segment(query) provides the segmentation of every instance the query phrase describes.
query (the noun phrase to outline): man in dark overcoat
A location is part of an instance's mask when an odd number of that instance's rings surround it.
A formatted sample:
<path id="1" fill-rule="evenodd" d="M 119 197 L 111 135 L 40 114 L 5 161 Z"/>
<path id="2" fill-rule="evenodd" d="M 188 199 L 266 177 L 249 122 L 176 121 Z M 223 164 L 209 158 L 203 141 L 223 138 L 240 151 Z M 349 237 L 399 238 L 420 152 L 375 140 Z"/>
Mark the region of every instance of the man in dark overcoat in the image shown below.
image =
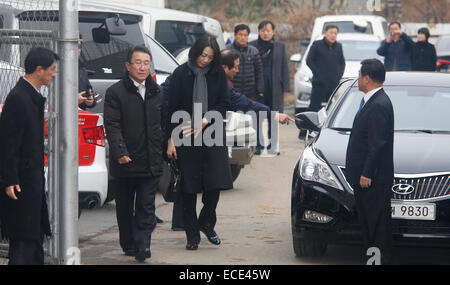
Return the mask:
<path id="1" fill-rule="evenodd" d="M 379 249 L 381 254 L 381 263 L 386 264 L 391 262 L 392 233 L 391 226 L 391 190 L 394 178 L 393 146 L 394 140 L 394 115 L 391 101 L 382 88 L 385 80 L 385 68 L 382 62 L 376 59 L 370 59 L 362 62 L 358 82 L 360 90 L 365 93 L 361 101 L 359 109 L 355 117 L 348 145 L 346 157 L 346 178 L 354 190 L 356 209 L 364 240 L 368 248 L 375 247 Z"/>
<path id="2" fill-rule="evenodd" d="M 106 92 L 104 110 L 104 123 L 110 148 L 110 172 L 114 179 L 116 194 L 116 212 L 119 229 L 120 245 L 127 256 L 135 256 L 136 260 L 142 262 L 151 257 L 150 245 L 152 233 L 156 225 L 155 210 L 155 195 L 162 172 L 162 145 L 163 141 L 162 122 L 162 112 L 163 96 L 161 90 L 150 74 L 150 69 L 152 57 L 150 52 L 146 47 L 136 46 L 128 53 L 126 65 L 126 74 L 123 79 L 110 87 Z"/>
<path id="3" fill-rule="evenodd" d="M 0 119 L 0 155 L 2 187 L 0 193 L 0 217 L 3 236 L 9 239 L 9 265 L 44 265 L 43 237 L 51 235 L 45 191 L 44 164 L 44 108 L 46 100 L 39 91 L 42 86 L 49 86 L 56 74 L 56 62 L 60 57 L 48 49 L 40 48 L 34 48 L 27 55 L 25 61 L 25 74 L 11 91 L 6 99 Z"/>
<path id="4" fill-rule="evenodd" d="M 264 21 L 259 24 L 258 29 L 259 37 L 256 41 L 250 42 L 250 45 L 254 46 L 258 49 L 263 65 L 264 93 L 264 104 L 268 106 L 272 111 L 277 111 L 282 113 L 284 109 L 284 98 L 285 92 L 290 92 L 290 77 L 285 45 L 281 42 L 275 40 L 274 38 L 275 24 L 271 21 Z M 279 154 L 278 143 L 278 124 L 273 125 L 277 128 L 272 131 L 271 115 L 268 118 L 268 136 L 271 143 L 268 145 L 268 154 Z"/>
<path id="5" fill-rule="evenodd" d="M 311 96 L 309 110 L 317 112 L 322 108 L 322 103 L 327 101 L 338 84 L 344 73 L 345 69 L 345 60 L 341 43 L 337 42 L 338 27 L 334 25 L 329 25 L 325 27 L 324 39 L 316 40 L 311 46 L 306 61 L 313 74 Z"/>

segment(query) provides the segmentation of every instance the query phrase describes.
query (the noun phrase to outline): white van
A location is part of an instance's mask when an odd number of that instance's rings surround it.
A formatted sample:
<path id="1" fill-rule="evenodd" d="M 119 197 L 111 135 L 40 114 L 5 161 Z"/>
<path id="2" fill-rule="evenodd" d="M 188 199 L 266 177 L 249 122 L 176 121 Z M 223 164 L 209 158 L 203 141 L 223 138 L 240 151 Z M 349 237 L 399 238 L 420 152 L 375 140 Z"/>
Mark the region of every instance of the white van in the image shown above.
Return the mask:
<path id="1" fill-rule="evenodd" d="M 142 15 L 143 32 L 155 39 L 171 53 L 177 60 L 181 64 L 187 61 L 189 48 L 193 45 L 198 38 L 205 34 L 208 34 L 215 37 L 221 49 L 226 48 L 220 23 L 216 20 L 202 15 L 169 9 L 156 8 L 134 4 L 124 4 L 112 3 L 101 1 L 93 1 L 95 2 L 113 8 L 127 9 L 138 15 Z"/>

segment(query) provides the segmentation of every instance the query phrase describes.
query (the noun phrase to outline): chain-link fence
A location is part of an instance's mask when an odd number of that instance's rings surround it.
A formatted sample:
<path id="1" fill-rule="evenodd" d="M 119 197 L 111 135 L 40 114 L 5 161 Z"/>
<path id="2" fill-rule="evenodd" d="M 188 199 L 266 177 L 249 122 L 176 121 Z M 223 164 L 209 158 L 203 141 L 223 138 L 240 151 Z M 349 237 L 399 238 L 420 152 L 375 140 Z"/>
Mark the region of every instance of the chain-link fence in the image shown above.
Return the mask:
<path id="1" fill-rule="evenodd" d="M 0 109 L 10 91 L 16 84 L 19 78 L 24 75 L 25 71 L 24 65 L 25 57 L 32 48 L 37 47 L 44 47 L 57 52 L 57 41 L 59 33 L 59 1 L 55 0 L 0 0 Z M 43 86 L 41 92 L 47 99 L 48 104 L 54 101 L 55 91 L 55 87 L 53 83 L 50 87 Z M 54 260 L 56 250 L 51 241 L 47 240 L 44 246 L 47 257 L 54 257 L 46 260 Z M 52 197 L 47 188 L 47 194 L 48 192 L 51 223 L 54 224 L 55 215 L 54 210 L 56 201 Z M 5 240 L 0 243 L 0 257 L 7 257 L 8 253 L 8 245 Z M 46 112 L 46 122 L 48 124 L 49 112 Z"/>

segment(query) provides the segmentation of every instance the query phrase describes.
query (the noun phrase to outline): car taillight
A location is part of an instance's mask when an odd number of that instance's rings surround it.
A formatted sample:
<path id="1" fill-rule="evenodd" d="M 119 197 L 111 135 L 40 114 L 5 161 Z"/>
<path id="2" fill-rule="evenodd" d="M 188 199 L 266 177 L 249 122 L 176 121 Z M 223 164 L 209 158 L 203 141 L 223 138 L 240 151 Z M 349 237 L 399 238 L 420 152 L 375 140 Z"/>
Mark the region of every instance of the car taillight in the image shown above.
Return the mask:
<path id="1" fill-rule="evenodd" d="M 95 127 L 83 128 L 83 134 L 84 138 L 87 143 L 92 144 L 99 146 L 105 146 L 105 140 L 104 130 L 103 126 L 99 126 Z"/>
<path id="2" fill-rule="evenodd" d="M 157 81 L 156 74 L 157 73 L 153 73 L 152 76 L 155 82 Z"/>

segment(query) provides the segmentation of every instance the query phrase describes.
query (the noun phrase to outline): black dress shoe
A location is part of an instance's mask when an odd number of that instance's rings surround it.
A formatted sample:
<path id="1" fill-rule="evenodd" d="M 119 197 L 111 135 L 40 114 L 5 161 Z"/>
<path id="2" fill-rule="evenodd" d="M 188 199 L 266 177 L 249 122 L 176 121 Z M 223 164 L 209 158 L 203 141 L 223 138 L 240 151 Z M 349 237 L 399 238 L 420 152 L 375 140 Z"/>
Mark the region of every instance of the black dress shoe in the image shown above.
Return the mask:
<path id="1" fill-rule="evenodd" d="M 151 258 L 151 253 L 150 249 L 139 249 L 136 254 L 135 257 L 136 260 L 140 262 L 144 262 L 146 258 Z"/>
<path id="2" fill-rule="evenodd" d="M 209 242 L 215 245 L 220 245 L 221 241 L 218 235 L 217 234 L 214 230 L 208 231 L 201 229 L 201 230 L 206 236 Z"/>
<path id="3" fill-rule="evenodd" d="M 158 223 L 164 223 L 164 221 L 160 218 L 157 216 L 155 216 L 157 224 Z"/>
<path id="4" fill-rule="evenodd" d="M 194 251 L 192 250 L 197 250 L 198 248 L 198 244 L 200 243 L 196 242 L 188 242 L 186 245 L 186 249 L 189 250 Z"/>

